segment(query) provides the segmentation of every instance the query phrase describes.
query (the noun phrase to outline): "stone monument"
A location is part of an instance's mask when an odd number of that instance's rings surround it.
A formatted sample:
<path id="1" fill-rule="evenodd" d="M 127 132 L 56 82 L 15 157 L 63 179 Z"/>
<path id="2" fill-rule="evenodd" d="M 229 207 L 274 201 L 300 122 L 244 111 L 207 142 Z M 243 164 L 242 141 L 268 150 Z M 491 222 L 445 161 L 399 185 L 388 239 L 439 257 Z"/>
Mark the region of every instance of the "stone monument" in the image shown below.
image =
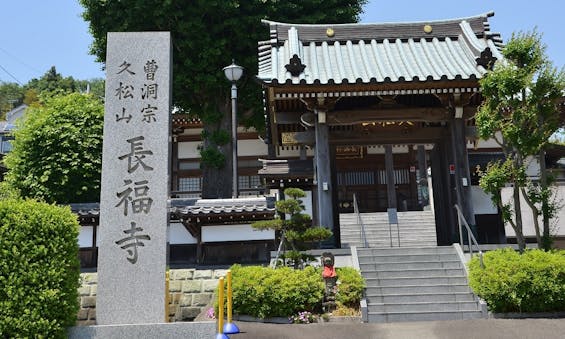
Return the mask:
<path id="1" fill-rule="evenodd" d="M 165 282 L 168 211 L 167 201 L 169 197 L 171 68 L 172 66 L 170 32 L 126 32 L 122 33 L 107 33 L 106 84 L 99 242 L 97 307 L 97 324 L 102 325 L 123 324 L 159 323 L 165 321 Z"/>

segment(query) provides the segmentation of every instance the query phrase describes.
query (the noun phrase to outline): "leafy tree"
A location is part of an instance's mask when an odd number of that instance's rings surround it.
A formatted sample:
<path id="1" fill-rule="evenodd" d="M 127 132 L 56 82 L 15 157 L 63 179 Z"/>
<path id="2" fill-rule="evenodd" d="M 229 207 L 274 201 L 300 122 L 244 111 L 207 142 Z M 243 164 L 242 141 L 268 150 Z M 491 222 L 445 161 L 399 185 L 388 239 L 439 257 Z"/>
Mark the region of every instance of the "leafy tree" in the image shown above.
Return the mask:
<path id="1" fill-rule="evenodd" d="M 300 198 L 306 197 L 304 191 L 297 188 L 286 188 L 283 193 L 290 198 L 289 199 L 277 201 L 275 205 L 277 212 L 282 215 L 288 215 L 289 219 L 284 219 L 280 217 L 272 220 L 264 220 L 253 223 L 252 227 L 260 230 L 271 229 L 281 232 L 281 245 L 293 249 L 283 255 L 296 269 L 306 261 L 312 261 L 313 257 L 299 252 L 311 248 L 312 244 L 316 242 L 320 242 L 331 237 L 333 233 L 328 229 L 320 226 L 312 227 L 312 221 L 309 215 L 303 213 L 304 207 Z"/>
<path id="2" fill-rule="evenodd" d="M 366 0 L 300 0 L 278 1 L 270 0 L 224 1 L 197 0 L 188 2 L 176 1 L 147 1 L 131 0 L 113 1 L 79 0 L 85 10 L 83 17 L 89 24 L 94 40 L 91 51 L 101 62 L 105 61 L 107 31 L 170 31 L 172 35 L 173 51 L 173 81 L 174 105 L 182 111 L 199 116 L 204 124 L 203 143 L 201 151 L 204 180 L 201 194 L 206 198 L 231 197 L 231 161 L 232 147 L 229 135 L 231 128 L 229 85 L 221 69 L 231 63 L 232 58 L 246 70 L 238 85 L 239 120 L 245 125 L 261 129 L 263 124 L 262 97 L 259 86 L 253 80 L 257 64 L 257 41 L 268 39 L 268 29 L 259 21 L 266 18 L 281 21 L 307 23 L 340 23 L 356 21 Z"/>
<path id="3" fill-rule="evenodd" d="M 52 66 L 43 76 L 38 79 L 36 78 L 30 80 L 26 85 L 26 90 L 34 89 L 37 93 L 49 96 L 60 94 L 68 93 L 77 91 L 77 84 L 74 78 L 70 77 L 64 77 L 59 73 L 56 70 L 55 66 Z"/>
<path id="4" fill-rule="evenodd" d="M 98 201 L 100 190 L 103 114 L 103 106 L 101 101 L 88 94 L 73 93 L 48 98 L 45 104 L 29 108 L 23 121 L 14 132 L 13 150 L 4 158 L 8 172 L 5 179 L 10 187 L 19 190 L 21 196 L 42 199 L 48 202 L 73 203 Z"/>
<path id="5" fill-rule="evenodd" d="M 20 85 L 16 83 L 0 82 L 0 120 L 4 120 L 7 112 L 19 105 L 23 102 L 24 94 L 24 89 Z"/>
<path id="6" fill-rule="evenodd" d="M 488 73 L 480 82 L 483 97 L 485 98 L 476 117 L 480 138 L 493 138 L 502 148 L 507 161 L 490 164 L 480 181 L 481 187 L 493 196 L 493 200 L 501 209 L 503 219 L 511 225 L 516 233 L 520 249 L 525 249 L 525 242 L 523 237 L 520 198 L 520 191 L 532 210 L 538 245 L 545 243 L 541 236 L 537 215 L 543 215 L 544 223 L 543 230 L 545 241 L 549 241 L 549 220 L 555 213 L 556 206 L 552 203 L 551 179 L 547 177 L 545 166 L 545 151 L 551 136 L 560 128 L 560 118 L 557 102 L 563 95 L 565 88 L 565 72 L 557 71 L 547 59 L 540 35 L 536 31 L 532 32 L 514 34 L 503 50 L 504 60 L 496 64 L 493 71 Z M 540 165 L 540 184 L 533 184 L 525 173 L 530 157 L 537 157 Z M 513 184 L 513 205 L 502 202 L 500 190 L 507 181 Z"/>

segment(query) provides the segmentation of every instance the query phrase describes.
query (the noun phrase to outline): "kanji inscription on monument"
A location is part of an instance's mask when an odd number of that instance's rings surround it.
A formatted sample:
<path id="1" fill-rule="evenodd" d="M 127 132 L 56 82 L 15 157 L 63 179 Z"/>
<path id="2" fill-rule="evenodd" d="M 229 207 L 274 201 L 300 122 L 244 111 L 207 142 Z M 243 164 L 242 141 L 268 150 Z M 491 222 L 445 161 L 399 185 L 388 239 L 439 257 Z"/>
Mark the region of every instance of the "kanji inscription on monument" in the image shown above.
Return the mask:
<path id="1" fill-rule="evenodd" d="M 165 320 L 165 280 L 167 229 L 168 218 L 167 201 L 169 197 L 171 65 L 172 64 L 170 32 L 132 32 L 116 33 L 110 32 L 107 41 L 105 109 L 99 242 L 97 308 L 97 323 L 101 325 L 112 324 L 157 323 Z"/>

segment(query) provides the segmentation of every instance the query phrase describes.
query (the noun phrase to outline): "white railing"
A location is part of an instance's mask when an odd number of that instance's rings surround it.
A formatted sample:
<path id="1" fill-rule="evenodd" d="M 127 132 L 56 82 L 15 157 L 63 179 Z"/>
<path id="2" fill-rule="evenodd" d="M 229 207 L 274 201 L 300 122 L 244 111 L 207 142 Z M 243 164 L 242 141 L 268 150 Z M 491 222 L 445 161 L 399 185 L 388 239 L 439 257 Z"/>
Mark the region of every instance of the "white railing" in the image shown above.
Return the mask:
<path id="1" fill-rule="evenodd" d="M 361 242 L 365 248 L 369 248 L 368 242 L 366 236 L 364 224 L 360 214 L 357 201 L 356 196 L 357 195 L 353 194 L 353 198 L 354 212 L 356 214 L 358 223 L 360 227 L 360 230 Z"/>
<path id="2" fill-rule="evenodd" d="M 456 203 L 454 206 L 457 212 L 458 218 L 458 222 L 460 242 L 461 247 L 464 248 L 463 238 L 462 225 L 464 225 L 466 229 L 467 233 L 468 240 L 468 244 L 469 252 L 472 259 L 473 256 L 473 245 L 475 245 L 477 249 L 478 255 L 479 253 L 480 263 L 481 267 L 484 268 L 483 256 L 483 252 L 482 252 L 478 243 L 472 232 L 470 227 L 467 222 L 459 206 Z"/>

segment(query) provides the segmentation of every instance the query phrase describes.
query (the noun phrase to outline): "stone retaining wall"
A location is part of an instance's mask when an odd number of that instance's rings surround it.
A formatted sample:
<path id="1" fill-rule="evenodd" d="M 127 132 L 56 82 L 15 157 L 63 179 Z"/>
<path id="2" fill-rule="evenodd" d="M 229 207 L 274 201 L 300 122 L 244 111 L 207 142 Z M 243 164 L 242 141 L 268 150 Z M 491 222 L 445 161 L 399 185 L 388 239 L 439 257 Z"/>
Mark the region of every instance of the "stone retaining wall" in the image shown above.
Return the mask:
<path id="1" fill-rule="evenodd" d="M 218 279 L 226 274 L 226 270 L 221 269 L 215 270 L 177 269 L 169 270 L 169 318 L 171 322 L 184 321 L 192 321 L 201 313 L 213 304 L 213 295 L 218 283 Z M 80 307 L 77 320 L 77 325 L 95 325 L 96 319 L 97 273 L 81 273 L 81 285 L 78 290 L 80 299 Z"/>

